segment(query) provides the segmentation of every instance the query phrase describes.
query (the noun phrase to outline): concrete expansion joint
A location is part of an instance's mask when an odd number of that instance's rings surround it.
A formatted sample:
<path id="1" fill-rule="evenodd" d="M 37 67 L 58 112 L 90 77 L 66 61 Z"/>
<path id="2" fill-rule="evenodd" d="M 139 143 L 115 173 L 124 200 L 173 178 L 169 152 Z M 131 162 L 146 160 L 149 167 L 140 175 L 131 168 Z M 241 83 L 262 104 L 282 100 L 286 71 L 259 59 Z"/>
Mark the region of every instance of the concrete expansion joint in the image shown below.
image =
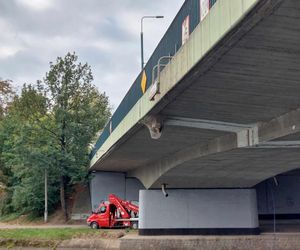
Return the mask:
<path id="1" fill-rule="evenodd" d="M 257 145 L 259 142 L 258 131 L 258 127 L 257 125 L 253 125 L 253 126 L 243 130 L 237 132 L 237 146 L 238 148 L 245 147 L 251 147 Z"/>

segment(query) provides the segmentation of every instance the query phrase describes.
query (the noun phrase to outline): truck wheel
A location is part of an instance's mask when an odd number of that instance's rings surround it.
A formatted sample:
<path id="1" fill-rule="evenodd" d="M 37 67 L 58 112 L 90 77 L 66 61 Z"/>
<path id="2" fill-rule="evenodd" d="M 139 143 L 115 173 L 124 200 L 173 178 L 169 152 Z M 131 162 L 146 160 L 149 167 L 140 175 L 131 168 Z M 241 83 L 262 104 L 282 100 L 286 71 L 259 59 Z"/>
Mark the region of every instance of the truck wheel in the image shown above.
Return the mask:
<path id="1" fill-rule="evenodd" d="M 99 229 L 99 226 L 97 222 L 92 222 L 90 226 L 92 229 Z"/>
<path id="2" fill-rule="evenodd" d="M 138 222 L 133 222 L 131 226 L 131 228 L 136 230 L 137 228 L 138 230 Z"/>

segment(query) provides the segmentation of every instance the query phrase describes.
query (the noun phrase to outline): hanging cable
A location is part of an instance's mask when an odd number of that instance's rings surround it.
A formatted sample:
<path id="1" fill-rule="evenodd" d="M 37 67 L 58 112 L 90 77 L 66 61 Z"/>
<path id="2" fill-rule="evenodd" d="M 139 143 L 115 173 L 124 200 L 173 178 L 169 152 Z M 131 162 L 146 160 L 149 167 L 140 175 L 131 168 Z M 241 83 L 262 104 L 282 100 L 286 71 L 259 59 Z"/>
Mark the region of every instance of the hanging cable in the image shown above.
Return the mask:
<path id="1" fill-rule="evenodd" d="M 272 250 L 275 250 L 276 244 L 276 205 L 274 192 L 273 187 L 273 185 L 270 185 L 270 189 L 272 202 L 273 212 L 273 239 Z M 278 187 L 279 184 L 277 179 L 274 175 L 273 179 L 275 186 L 275 188 Z"/>

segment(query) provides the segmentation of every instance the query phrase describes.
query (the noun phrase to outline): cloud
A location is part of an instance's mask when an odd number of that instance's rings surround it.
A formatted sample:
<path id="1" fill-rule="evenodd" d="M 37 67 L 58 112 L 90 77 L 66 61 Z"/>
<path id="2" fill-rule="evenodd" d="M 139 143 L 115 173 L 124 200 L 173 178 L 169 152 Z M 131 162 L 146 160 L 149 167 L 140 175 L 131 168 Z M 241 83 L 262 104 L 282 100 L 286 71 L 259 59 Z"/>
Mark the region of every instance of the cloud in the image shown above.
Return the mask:
<path id="1" fill-rule="evenodd" d="M 49 61 L 55 61 L 57 56 L 63 56 L 68 52 L 77 52 L 80 61 L 85 62 L 91 65 L 95 81 L 94 82 L 100 90 L 106 92 L 115 108 L 116 108 L 139 73 L 140 69 L 140 18 L 144 15 L 165 15 L 164 19 L 153 19 L 145 20 L 144 31 L 145 59 L 148 59 L 181 6 L 185 0 L 138 0 L 54 0 L 0 0 L 0 77 L 13 80 L 15 84 L 19 86 L 25 82 L 33 82 L 44 77 L 49 68 Z"/>
<path id="2" fill-rule="evenodd" d="M 14 56 L 19 50 L 20 52 L 20 48 L 16 47 L 8 46 L 0 46 L 0 59 L 4 59 L 8 57 Z"/>
<path id="3" fill-rule="evenodd" d="M 53 0 L 16 0 L 17 5 L 23 6 L 30 9 L 30 10 L 37 11 L 44 11 L 50 9 L 48 8 L 53 8 L 55 5 L 55 1 Z"/>

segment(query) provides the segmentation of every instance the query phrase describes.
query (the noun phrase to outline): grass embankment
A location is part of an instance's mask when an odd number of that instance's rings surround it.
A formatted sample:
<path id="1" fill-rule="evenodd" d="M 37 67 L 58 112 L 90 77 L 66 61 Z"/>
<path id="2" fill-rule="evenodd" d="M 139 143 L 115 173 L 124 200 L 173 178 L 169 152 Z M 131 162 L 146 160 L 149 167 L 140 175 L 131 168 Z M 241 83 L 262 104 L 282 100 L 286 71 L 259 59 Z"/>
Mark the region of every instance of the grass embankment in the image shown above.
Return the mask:
<path id="1" fill-rule="evenodd" d="M 18 213 L 12 213 L 4 216 L 0 216 L 0 222 L 8 222 L 18 219 L 21 215 Z"/>
<path id="2" fill-rule="evenodd" d="M 98 231 L 87 228 L 81 228 L 77 229 L 69 228 L 52 228 L 48 229 L 0 229 L 0 238 L 3 239 L 20 239 L 25 240 L 23 239 L 50 240 L 61 240 L 70 239 L 75 237 L 91 235 L 96 235 Z"/>
<path id="3" fill-rule="evenodd" d="M 108 230 L 93 230 L 89 228 L 50 228 L 48 229 L 0 229 L 0 246 L 12 247 L 16 246 L 20 246 L 45 247 L 53 247 L 57 245 L 60 241 L 76 238 L 96 238 L 100 239 L 115 238 L 120 238 L 125 234 L 122 232 L 112 232 Z"/>

